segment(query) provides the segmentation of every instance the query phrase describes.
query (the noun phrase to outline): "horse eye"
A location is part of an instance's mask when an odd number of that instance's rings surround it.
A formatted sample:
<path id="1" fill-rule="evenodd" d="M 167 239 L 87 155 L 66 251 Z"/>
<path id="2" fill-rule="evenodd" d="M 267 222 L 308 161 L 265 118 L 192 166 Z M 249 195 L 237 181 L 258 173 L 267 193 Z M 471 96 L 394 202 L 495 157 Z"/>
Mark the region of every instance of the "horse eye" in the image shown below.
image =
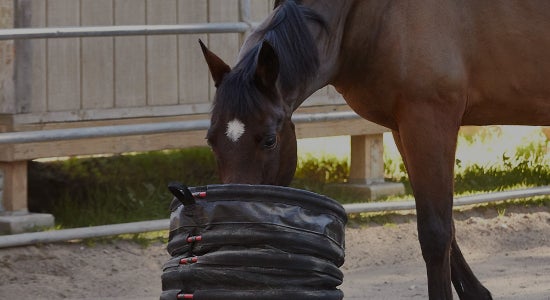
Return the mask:
<path id="1" fill-rule="evenodd" d="M 277 136 L 275 135 L 271 135 L 265 138 L 264 143 L 263 147 L 266 149 L 270 150 L 274 149 L 277 145 Z"/>

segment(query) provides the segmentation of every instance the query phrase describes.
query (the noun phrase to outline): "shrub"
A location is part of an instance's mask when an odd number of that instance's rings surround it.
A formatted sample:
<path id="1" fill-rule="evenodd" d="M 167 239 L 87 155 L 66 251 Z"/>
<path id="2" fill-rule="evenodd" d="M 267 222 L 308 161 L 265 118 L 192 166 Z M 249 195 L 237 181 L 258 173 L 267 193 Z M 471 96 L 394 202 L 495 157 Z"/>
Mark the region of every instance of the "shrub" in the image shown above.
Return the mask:
<path id="1" fill-rule="evenodd" d="M 137 154 L 75 159 L 73 158 L 63 161 L 47 162 L 30 162 L 29 167 L 29 207 L 31 211 L 48 212 L 54 214 L 57 223 L 63 227 L 75 227 L 167 218 L 169 202 L 173 199 L 166 186 L 169 181 L 179 181 L 191 186 L 219 183 L 216 171 L 216 162 L 209 148 L 200 147 L 181 150 L 161 151 Z M 549 141 L 538 139 L 519 147 L 512 153 L 504 152 L 499 161 L 488 165 L 481 165 L 476 163 L 465 165 L 460 159 L 456 159 L 455 190 L 458 194 L 475 191 L 490 191 L 507 189 L 519 186 L 550 185 L 550 158 L 548 154 Z M 349 177 L 349 163 L 347 158 L 305 156 L 299 158 L 297 170 L 292 186 L 327 195 L 344 203 L 364 201 L 361 195 L 334 185 L 347 182 Z M 405 183 L 407 197 L 411 197 L 412 192 L 402 160 L 399 156 L 391 157 L 385 154 L 384 158 L 385 174 L 388 180 Z M 486 131 L 482 137 L 469 137 L 463 139 L 470 144 L 480 140 L 485 144 L 487 137 Z"/>
<path id="2" fill-rule="evenodd" d="M 215 159 L 208 148 L 191 148 L 177 151 L 161 151 L 131 155 L 121 155 L 80 159 L 72 158 L 67 160 L 43 163 L 33 162 L 29 165 L 29 210 L 34 211 L 50 212 L 54 214 L 57 223 L 67 227 L 126 222 L 148 219 L 167 218 L 169 202 L 172 198 L 166 187 L 169 181 L 180 181 L 193 186 L 219 182 L 216 172 Z"/>

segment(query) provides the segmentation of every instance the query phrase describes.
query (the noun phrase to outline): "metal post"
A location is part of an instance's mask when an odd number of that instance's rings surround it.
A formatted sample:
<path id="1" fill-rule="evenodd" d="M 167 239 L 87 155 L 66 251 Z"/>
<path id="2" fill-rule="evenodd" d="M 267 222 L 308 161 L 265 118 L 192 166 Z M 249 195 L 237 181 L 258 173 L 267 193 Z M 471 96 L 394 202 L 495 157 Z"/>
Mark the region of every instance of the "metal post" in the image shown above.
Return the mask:
<path id="1" fill-rule="evenodd" d="M 219 23 L 206 23 L 188 24 L 166 25 L 131 25 L 103 26 L 59 27 L 37 28 L 26 28 L 0 29 L 0 40 L 34 39 L 51 38 L 97 37 L 114 36 L 132 36 L 155 35 L 189 34 L 206 33 L 225 33 L 246 32 L 250 30 L 251 25 L 243 22 L 223 22 Z"/>

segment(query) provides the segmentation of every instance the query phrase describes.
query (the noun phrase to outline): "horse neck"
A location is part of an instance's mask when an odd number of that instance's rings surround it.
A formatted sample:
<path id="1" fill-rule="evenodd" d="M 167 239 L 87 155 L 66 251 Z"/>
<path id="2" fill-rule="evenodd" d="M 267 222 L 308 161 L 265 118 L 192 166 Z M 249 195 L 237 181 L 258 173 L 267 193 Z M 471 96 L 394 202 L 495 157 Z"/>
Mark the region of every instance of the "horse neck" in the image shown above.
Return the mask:
<path id="1" fill-rule="evenodd" d="M 341 44 L 346 20 L 349 12 L 355 0 L 340 0 L 336 6 L 333 0 L 303 0 L 303 5 L 311 8 L 319 14 L 326 22 L 326 28 L 321 27 L 320 25 L 314 22 L 308 22 L 309 29 L 316 41 L 320 64 L 317 76 L 298 88 L 283 95 L 283 99 L 288 99 L 289 105 L 293 110 L 297 109 L 305 100 L 315 92 L 329 84 L 338 69 L 338 64 Z"/>
<path id="2" fill-rule="evenodd" d="M 281 91 L 282 97 L 288 106 L 293 110 L 297 109 L 305 100 L 315 92 L 328 84 L 335 74 L 338 68 L 338 59 L 346 18 L 350 9 L 355 1 L 353 0 L 341 0 L 338 5 L 334 5 L 334 0 L 303 0 L 302 4 L 313 9 L 326 21 L 326 28 L 324 28 L 314 21 L 308 21 L 309 30 L 316 41 L 319 56 L 320 66 L 316 76 L 305 82 L 298 82 L 293 89 Z M 262 37 L 252 34 L 245 41 L 240 52 L 240 57 L 256 44 L 261 41 Z M 274 10 L 258 28 L 264 28 L 270 21 L 276 10 Z"/>
<path id="3" fill-rule="evenodd" d="M 310 31 L 315 38 L 319 55 L 320 66 L 316 78 L 312 78 L 308 85 L 300 95 L 296 95 L 294 105 L 294 110 L 300 105 L 313 93 L 329 84 L 338 70 L 338 66 L 340 51 L 346 20 L 349 12 L 356 0 L 345 0 L 339 1 L 337 6 L 334 4 L 334 0 L 326 0 L 322 1 L 314 0 L 307 0 L 302 3 L 311 8 L 321 15 L 326 22 L 328 28 L 321 28 L 318 24 L 309 22 Z"/>

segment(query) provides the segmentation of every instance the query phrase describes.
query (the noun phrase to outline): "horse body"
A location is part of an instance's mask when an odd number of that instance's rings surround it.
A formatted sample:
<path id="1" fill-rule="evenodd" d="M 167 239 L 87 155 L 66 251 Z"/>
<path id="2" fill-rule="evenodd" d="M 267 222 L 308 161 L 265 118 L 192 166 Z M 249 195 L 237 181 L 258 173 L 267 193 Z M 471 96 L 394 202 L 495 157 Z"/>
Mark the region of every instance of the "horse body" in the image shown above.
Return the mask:
<path id="1" fill-rule="evenodd" d="M 550 75 L 550 57 L 547 53 L 550 49 L 550 3 L 546 1 L 508 1 L 499 4 L 489 1 L 356 1 L 355 6 L 349 12 L 343 38 L 338 72 L 331 82 L 357 112 L 367 118 L 397 131 L 395 107 L 402 107 L 406 102 L 423 101 L 438 98 L 446 105 L 456 107 L 451 113 L 460 114 L 460 125 L 516 124 L 521 125 L 549 125 L 550 105 L 550 85 L 546 82 Z"/>
<path id="2" fill-rule="evenodd" d="M 363 117 L 392 129 L 397 143 L 408 170 L 417 205 L 419 238 L 427 268 L 430 299 L 451 299 L 449 279 L 452 278 L 458 294 L 462 299 L 490 299 L 490 294 L 477 280 L 466 263 L 454 238 L 454 226 L 452 220 L 453 170 L 457 135 L 460 125 L 516 124 L 529 125 L 550 125 L 550 85 L 546 82 L 550 77 L 550 57 L 546 54 L 550 49 L 550 3 L 543 1 L 509 1 L 497 4 L 490 1 L 435 1 L 357 1 L 355 6 L 349 13 L 342 43 L 339 69 L 332 82 L 353 109 Z"/>
<path id="3" fill-rule="evenodd" d="M 491 299 L 491 295 L 476 278 L 466 262 L 455 240 L 452 216 L 454 164 L 457 134 L 461 125 L 515 124 L 530 125 L 550 125 L 550 84 L 544 82 L 550 78 L 550 2 L 542 0 L 492 1 L 466 0 L 384 1 L 350 0 L 332 1 L 276 1 L 276 9 L 245 42 L 237 65 L 232 70 L 204 47 L 205 56 L 218 88 L 208 138 L 217 157 L 223 182 L 289 184 L 296 162 L 295 134 L 290 115 L 314 91 L 328 84 L 333 84 L 354 110 L 362 117 L 391 129 L 406 166 L 415 196 L 420 244 L 426 264 L 430 299 L 452 299 L 451 280 L 460 299 Z M 228 134 L 229 126 L 237 117 L 243 124 L 238 139 Z M 243 99 L 263 108 L 239 113 L 234 112 L 243 105 Z"/>

